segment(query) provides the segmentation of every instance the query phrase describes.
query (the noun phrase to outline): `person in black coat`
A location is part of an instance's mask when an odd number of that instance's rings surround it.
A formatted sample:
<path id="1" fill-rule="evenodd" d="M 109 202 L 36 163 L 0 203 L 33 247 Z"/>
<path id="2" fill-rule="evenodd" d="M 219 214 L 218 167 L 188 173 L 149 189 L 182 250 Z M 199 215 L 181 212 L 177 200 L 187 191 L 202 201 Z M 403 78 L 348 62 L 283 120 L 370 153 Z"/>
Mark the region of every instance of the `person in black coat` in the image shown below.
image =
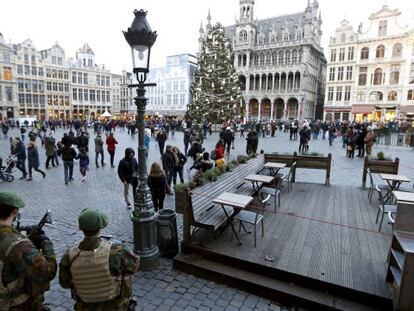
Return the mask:
<path id="1" fill-rule="evenodd" d="M 175 159 L 173 154 L 171 145 L 167 145 L 165 153 L 162 156 L 162 165 L 166 175 L 167 181 L 168 186 L 171 186 L 171 183 L 174 175 L 175 163 Z"/>
<path id="2" fill-rule="evenodd" d="M 165 131 L 163 130 L 162 130 L 158 132 L 156 139 L 158 143 L 161 156 L 163 155 L 164 151 L 164 149 L 165 143 L 167 139 L 167 135 Z"/>
<path id="3" fill-rule="evenodd" d="M 26 158 L 26 150 L 24 145 L 21 139 L 17 137 L 15 139 L 15 144 L 14 155 L 17 157 L 16 166 L 22 173 L 23 174 L 21 178 L 19 179 L 24 179 L 27 177 L 27 173 L 25 164 Z"/>
<path id="4" fill-rule="evenodd" d="M 138 163 L 134 156 L 136 154 L 132 148 L 125 148 L 125 157 L 119 162 L 118 169 L 118 175 L 124 186 L 124 198 L 128 209 L 132 208 L 131 207 L 131 203 L 129 201 L 129 186 L 132 186 L 132 191 L 134 198 L 135 202 L 136 189 L 138 185 L 137 172 L 138 174 Z"/>
<path id="5" fill-rule="evenodd" d="M 27 179 L 28 181 L 32 180 L 32 169 L 33 169 L 41 174 L 42 174 L 43 178 L 46 176 L 45 172 L 39 169 L 39 156 L 37 148 L 35 142 L 29 141 L 27 149 L 28 158 L 28 162 L 29 176 Z"/>
<path id="6" fill-rule="evenodd" d="M 200 140 L 196 139 L 192 144 L 192 145 L 189 151 L 188 150 L 188 155 L 192 157 L 194 161 L 196 160 L 197 156 L 197 154 L 202 154 L 204 150 L 203 149 L 202 144 L 201 146 Z"/>
<path id="7" fill-rule="evenodd" d="M 246 139 L 247 140 L 246 153 L 248 155 L 252 154 L 256 154 L 258 146 L 258 142 L 259 138 L 257 133 L 255 129 L 250 129 Z"/>
<path id="8" fill-rule="evenodd" d="M 226 151 L 229 156 L 230 152 L 231 145 L 234 139 L 234 135 L 230 127 L 227 127 L 225 131 L 223 131 L 222 135 L 220 135 L 223 141 L 224 141 L 224 146 L 225 144 Z"/>
<path id="9" fill-rule="evenodd" d="M 184 153 L 186 157 L 188 154 L 188 148 L 190 141 L 191 134 L 189 130 L 187 128 L 184 132 Z"/>
<path id="10" fill-rule="evenodd" d="M 306 150 L 306 145 L 307 145 L 310 138 L 310 133 L 307 127 L 305 126 L 300 130 L 299 134 L 300 138 L 299 151 L 300 152 L 304 153 Z"/>
<path id="11" fill-rule="evenodd" d="M 155 211 L 162 210 L 164 201 L 166 194 L 170 192 L 168 188 L 165 174 L 158 162 L 154 162 L 151 166 L 150 173 L 148 177 L 148 185 L 150 189 L 155 210 Z"/>

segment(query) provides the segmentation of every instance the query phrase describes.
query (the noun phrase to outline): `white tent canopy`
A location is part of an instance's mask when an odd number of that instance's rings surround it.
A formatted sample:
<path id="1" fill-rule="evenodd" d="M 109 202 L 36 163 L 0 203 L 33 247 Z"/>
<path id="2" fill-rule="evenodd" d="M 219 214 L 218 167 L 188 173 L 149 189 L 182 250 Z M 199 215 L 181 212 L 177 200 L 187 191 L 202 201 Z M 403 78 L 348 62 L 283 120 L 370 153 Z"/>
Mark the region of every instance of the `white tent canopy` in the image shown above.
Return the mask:
<path id="1" fill-rule="evenodd" d="M 113 115 L 106 110 L 105 111 L 104 113 L 99 116 L 104 118 L 108 117 L 113 117 Z"/>

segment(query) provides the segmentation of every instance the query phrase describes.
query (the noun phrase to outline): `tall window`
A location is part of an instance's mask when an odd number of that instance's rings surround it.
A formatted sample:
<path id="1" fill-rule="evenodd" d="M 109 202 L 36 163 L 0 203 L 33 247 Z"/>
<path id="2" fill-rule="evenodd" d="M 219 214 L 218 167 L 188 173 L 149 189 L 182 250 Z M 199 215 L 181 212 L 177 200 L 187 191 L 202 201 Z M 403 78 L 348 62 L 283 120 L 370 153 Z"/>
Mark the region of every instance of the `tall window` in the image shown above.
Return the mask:
<path id="1" fill-rule="evenodd" d="M 329 87 L 328 90 L 328 100 L 329 102 L 333 101 L 334 95 L 334 87 Z"/>
<path id="2" fill-rule="evenodd" d="M 72 83 L 76 84 L 77 79 L 76 72 L 72 72 Z"/>
<path id="3" fill-rule="evenodd" d="M 414 90 L 409 90 L 407 94 L 407 100 L 414 100 Z"/>
<path id="4" fill-rule="evenodd" d="M 6 87 L 5 90 L 6 95 L 6 99 L 8 102 L 12 102 L 13 100 L 13 88 L 11 87 Z"/>
<path id="5" fill-rule="evenodd" d="M 345 59 L 345 48 L 341 48 L 339 54 L 339 61 L 344 61 Z"/>
<path id="6" fill-rule="evenodd" d="M 278 54 L 278 63 L 279 65 L 283 64 L 283 53 L 281 50 Z"/>
<path id="7" fill-rule="evenodd" d="M 352 80 L 353 72 L 353 67 L 351 66 L 347 66 L 346 80 Z"/>
<path id="8" fill-rule="evenodd" d="M 85 73 L 83 75 L 83 82 L 86 86 L 88 83 L 88 75 L 89 74 Z"/>
<path id="9" fill-rule="evenodd" d="M 345 89 L 344 96 L 344 100 L 345 102 L 349 102 L 350 101 L 351 93 L 351 86 L 346 86 Z"/>
<path id="10" fill-rule="evenodd" d="M 330 70 L 329 77 L 329 81 L 334 81 L 335 79 L 335 67 L 331 67 Z"/>
<path id="11" fill-rule="evenodd" d="M 365 102 L 365 93 L 361 92 L 360 91 L 357 95 L 357 101 L 360 102 Z"/>
<path id="12" fill-rule="evenodd" d="M 381 85 L 382 83 L 383 77 L 383 73 L 382 69 L 378 68 L 375 70 L 373 84 L 376 85 Z"/>
<path id="13" fill-rule="evenodd" d="M 292 54 L 292 63 L 295 64 L 297 63 L 297 52 L 295 49 Z"/>
<path id="14" fill-rule="evenodd" d="M 338 86 L 336 89 L 336 101 L 341 101 L 342 99 L 342 86 Z"/>
<path id="15" fill-rule="evenodd" d="M 397 92 L 395 91 L 390 91 L 388 94 L 388 101 L 396 101 L 398 96 Z"/>
<path id="16" fill-rule="evenodd" d="M 242 42 L 247 42 L 247 32 L 243 30 L 241 32 L 240 30 L 239 37 L 239 41 Z"/>
<path id="17" fill-rule="evenodd" d="M 286 64 L 290 64 L 290 51 L 286 51 L 285 54 L 285 62 Z"/>
<path id="18" fill-rule="evenodd" d="M 342 81 L 344 76 L 344 67 L 342 66 L 340 67 L 338 67 L 338 79 L 336 80 L 341 81 Z"/>
<path id="19" fill-rule="evenodd" d="M 379 45 L 376 50 L 376 58 L 384 58 L 385 54 L 385 46 L 383 45 Z"/>
<path id="20" fill-rule="evenodd" d="M 264 54 L 260 54 L 259 57 L 259 65 L 261 66 L 265 65 L 264 64 L 265 59 Z"/>
<path id="21" fill-rule="evenodd" d="M 391 65 L 390 83 L 390 84 L 394 85 L 399 83 L 400 67 L 400 65 L 398 64 L 394 65 Z"/>
<path id="22" fill-rule="evenodd" d="M 409 84 L 414 84 L 414 62 L 412 63 L 411 64 L 409 79 Z"/>
<path id="23" fill-rule="evenodd" d="M 335 62 L 336 60 L 336 49 L 331 49 L 331 60 L 330 58 L 331 62 Z"/>
<path id="24" fill-rule="evenodd" d="M 364 47 L 363 49 L 362 47 L 360 58 L 361 60 L 368 59 L 369 59 L 369 49 L 368 47 Z"/>
<path id="25" fill-rule="evenodd" d="M 348 60 L 353 60 L 354 58 L 354 47 L 348 47 Z"/>
<path id="26" fill-rule="evenodd" d="M 397 43 L 395 44 L 394 44 L 393 48 L 392 57 L 394 58 L 398 58 L 402 56 L 402 45 L 401 43 Z"/>
<path id="27" fill-rule="evenodd" d="M 359 71 L 359 75 L 358 84 L 360 86 L 365 86 L 367 82 L 367 67 L 360 67 Z"/>
<path id="28" fill-rule="evenodd" d="M 266 65 L 270 65 L 271 63 L 271 55 L 272 54 L 268 53 L 266 55 Z"/>
<path id="29" fill-rule="evenodd" d="M 378 36 L 386 36 L 387 34 L 387 21 L 380 21 L 379 23 L 378 32 Z"/>

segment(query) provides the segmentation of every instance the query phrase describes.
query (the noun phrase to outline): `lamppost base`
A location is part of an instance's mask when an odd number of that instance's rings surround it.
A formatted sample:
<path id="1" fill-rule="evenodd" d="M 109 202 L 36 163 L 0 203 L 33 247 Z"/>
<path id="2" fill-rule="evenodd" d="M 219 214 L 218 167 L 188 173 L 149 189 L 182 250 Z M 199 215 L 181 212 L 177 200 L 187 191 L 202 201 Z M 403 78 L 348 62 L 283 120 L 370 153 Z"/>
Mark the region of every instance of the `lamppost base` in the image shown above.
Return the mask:
<path id="1" fill-rule="evenodd" d="M 134 244 L 134 253 L 140 256 L 140 269 L 145 271 L 154 269 L 159 266 L 159 250 L 157 245 L 156 234 L 156 226 L 158 214 L 152 209 L 148 211 L 139 212 L 136 217 L 133 212 L 131 215 L 131 221 L 133 222 Z"/>

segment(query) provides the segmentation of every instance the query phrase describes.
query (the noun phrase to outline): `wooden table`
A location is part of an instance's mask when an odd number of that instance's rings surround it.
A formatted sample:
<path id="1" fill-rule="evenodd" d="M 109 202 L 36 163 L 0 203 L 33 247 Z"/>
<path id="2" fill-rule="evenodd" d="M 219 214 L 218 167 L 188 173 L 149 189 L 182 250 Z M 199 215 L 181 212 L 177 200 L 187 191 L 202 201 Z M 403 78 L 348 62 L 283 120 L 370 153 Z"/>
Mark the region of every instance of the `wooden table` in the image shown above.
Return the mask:
<path id="1" fill-rule="evenodd" d="M 235 235 L 239 243 L 239 245 L 243 245 L 242 244 L 236 231 L 233 225 L 233 223 L 225 208 L 225 206 L 229 206 L 238 209 L 245 209 L 247 206 L 253 199 L 253 197 L 244 195 L 236 194 L 228 192 L 224 192 L 215 199 L 214 198 L 213 203 L 219 204 L 222 208 L 229 222 L 233 232 Z"/>
<path id="2" fill-rule="evenodd" d="M 261 183 L 268 184 L 272 182 L 274 179 L 274 177 L 273 176 L 261 175 L 255 174 L 251 174 L 247 176 L 244 179 L 252 182 L 254 192 L 256 193 L 260 190 L 261 186 L 258 184 Z"/>
<path id="3" fill-rule="evenodd" d="M 381 179 L 386 181 L 388 184 L 390 188 L 385 196 L 385 202 L 388 202 L 392 196 L 392 192 L 398 190 L 400 186 L 403 182 L 410 182 L 410 181 L 407 177 L 403 175 L 387 174 L 379 174 Z"/>
<path id="4" fill-rule="evenodd" d="M 397 191 L 393 191 L 393 195 L 394 195 L 397 201 L 403 202 L 407 202 L 414 203 L 414 193 L 412 192 Z"/>
<path id="5" fill-rule="evenodd" d="M 270 173 L 272 176 L 276 176 L 280 169 L 282 169 L 286 167 L 286 163 L 268 162 L 264 164 L 264 167 L 269 169 Z"/>

